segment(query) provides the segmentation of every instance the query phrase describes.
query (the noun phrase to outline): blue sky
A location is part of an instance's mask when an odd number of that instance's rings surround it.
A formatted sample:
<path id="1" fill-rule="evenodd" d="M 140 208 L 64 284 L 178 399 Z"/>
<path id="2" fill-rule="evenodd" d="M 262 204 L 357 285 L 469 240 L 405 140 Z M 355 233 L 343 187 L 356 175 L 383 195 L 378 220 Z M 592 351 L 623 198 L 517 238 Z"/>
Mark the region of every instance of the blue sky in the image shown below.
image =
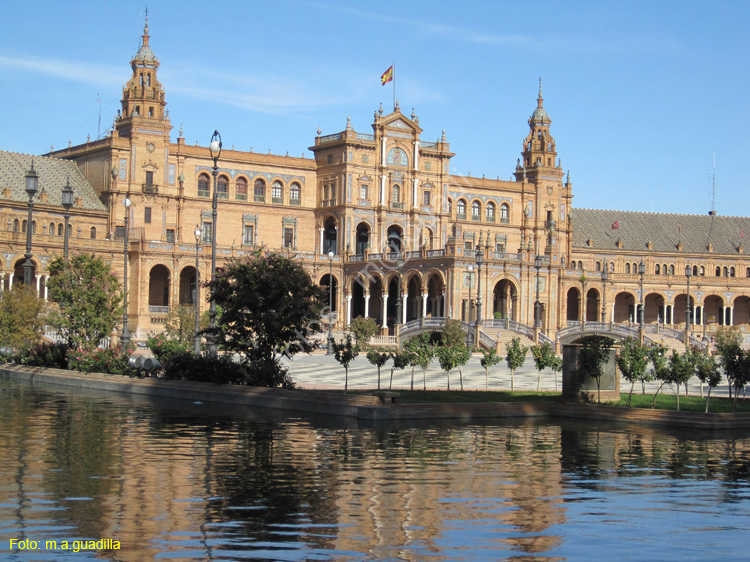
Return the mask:
<path id="1" fill-rule="evenodd" d="M 370 133 L 373 113 L 382 102 L 386 112 L 392 109 L 392 85 L 380 86 L 379 75 L 396 62 L 396 96 L 405 115 L 416 109 L 425 140 L 436 140 L 444 129 L 455 154 L 451 172 L 510 179 L 536 102 L 539 76 L 543 77 L 544 98 L 564 170 L 569 170 L 574 188 L 574 207 L 703 214 L 711 209 L 714 157 L 716 161 L 716 211 L 722 215 L 749 215 L 747 166 L 750 147 L 747 131 L 748 56 L 750 3 L 741 1 L 496 1 L 366 2 L 298 0 L 207 2 L 157 0 L 148 3 L 151 46 L 160 62 L 159 78 L 165 87 L 175 140 L 182 124 L 186 143 L 206 145 L 217 128 L 228 148 L 307 156 L 319 126 L 325 135 L 344 129 L 349 115 L 356 130 Z M 111 126 L 143 29 L 145 4 L 108 1 L 27 1 L 4 5 L 5 32 L 0 37 L 0 108 L 0 149 L 36 154 L 84 141 Z"/>

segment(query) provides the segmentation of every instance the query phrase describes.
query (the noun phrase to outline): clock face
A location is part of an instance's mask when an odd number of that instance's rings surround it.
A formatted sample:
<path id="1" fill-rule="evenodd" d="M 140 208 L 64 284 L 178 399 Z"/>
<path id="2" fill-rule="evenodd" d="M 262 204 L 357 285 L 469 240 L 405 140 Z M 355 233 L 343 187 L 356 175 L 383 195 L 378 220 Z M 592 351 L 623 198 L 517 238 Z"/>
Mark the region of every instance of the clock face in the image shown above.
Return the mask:
<path id="1" fill-rule="evenodd" d="M 146 147 L 147 151 L 149 152 L 153 152 L 155 149 L 155 145 L 151 142 L 147 142 Z"/>

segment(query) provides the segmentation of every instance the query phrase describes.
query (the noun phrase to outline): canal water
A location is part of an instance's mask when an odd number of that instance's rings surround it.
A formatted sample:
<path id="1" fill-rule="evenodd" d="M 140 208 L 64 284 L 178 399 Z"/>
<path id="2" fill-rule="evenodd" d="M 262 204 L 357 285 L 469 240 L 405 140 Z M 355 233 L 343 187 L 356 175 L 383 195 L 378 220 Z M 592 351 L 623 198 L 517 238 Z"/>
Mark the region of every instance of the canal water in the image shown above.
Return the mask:
<path id="1" fill-rule="evenodd" d="M 173 561 L 217 560 L 294 561 L 427 561 L 747 560 L 750 531 L 750 432 L 698 433 L 604 424 L 523 422 L 365 426 L 346 419 L 283 417 L 273 412 L 238 410 L 204 404 L 126 398 L 115 394 L 83 394 L 0 381 L 0 559 L 12 561 L 52 560 Z"/>

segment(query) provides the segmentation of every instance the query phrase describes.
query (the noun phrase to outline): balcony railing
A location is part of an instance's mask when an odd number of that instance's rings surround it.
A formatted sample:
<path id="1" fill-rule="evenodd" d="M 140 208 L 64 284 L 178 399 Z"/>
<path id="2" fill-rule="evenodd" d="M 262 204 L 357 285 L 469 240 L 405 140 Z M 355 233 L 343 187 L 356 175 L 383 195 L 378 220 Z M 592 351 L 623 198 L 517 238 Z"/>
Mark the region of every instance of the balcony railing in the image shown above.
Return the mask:
<path id="1" fill-rule="evenodd" d="M 142 184 L 142 187 L 143 193 L 150 194 L 157 194 L 158 192 L 158 185 L 152 184 Z"/>

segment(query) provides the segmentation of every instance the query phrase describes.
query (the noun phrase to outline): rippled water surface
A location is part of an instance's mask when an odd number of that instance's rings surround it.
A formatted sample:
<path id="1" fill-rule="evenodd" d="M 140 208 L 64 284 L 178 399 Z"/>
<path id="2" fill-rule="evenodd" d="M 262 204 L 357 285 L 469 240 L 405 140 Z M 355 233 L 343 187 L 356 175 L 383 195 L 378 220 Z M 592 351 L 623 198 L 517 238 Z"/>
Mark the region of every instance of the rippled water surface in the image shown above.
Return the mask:
<path id="1" fill-rule="evenodd" d="M 686 560 L 747 560 L 750 523 L 750 434 L 667 432 L 646 428 L 578 423 L 515 423 L 468 425 L 362 427 L 352 420 L 287 418 L 265 411 L 240 411 L 201 404 L 132 400 L 116 395 L 80 395 L 0 381 L 0 560 L 205 560 L 324 561 L 389 560 L 429 561 Z M 119 540 L 118 550 L 71 550 L 75 540 Z M 37 549 L 10 550 L 10 540 L 37 541 Z"/>

